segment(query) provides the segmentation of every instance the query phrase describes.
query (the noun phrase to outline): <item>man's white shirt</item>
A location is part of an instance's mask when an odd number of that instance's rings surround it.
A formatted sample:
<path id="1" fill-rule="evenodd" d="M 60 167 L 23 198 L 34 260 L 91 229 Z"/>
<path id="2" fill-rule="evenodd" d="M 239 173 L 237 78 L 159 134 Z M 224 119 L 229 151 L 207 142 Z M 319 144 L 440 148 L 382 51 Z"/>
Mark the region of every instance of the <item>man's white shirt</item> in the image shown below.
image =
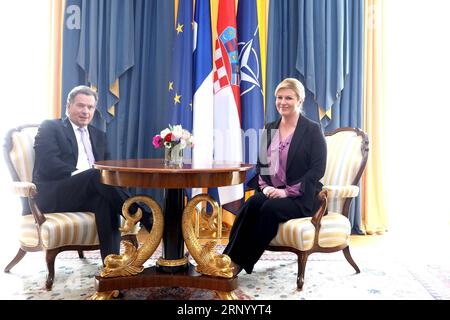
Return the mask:
<path id="1" fill-rule="evenodd" d="M 78 149 L 78 155 L 77 164 L 76 166 L 77 170 L 71 173 L 71 177 L 72 176 L 79 173 L 89 169 L 91 168 L 89 164 L 89 162 L 88 157 L 81 139 L 81 134 L 79 130 L 78 131 L 79 126 L 75 125 L 69 118 L 69 120 L 73 128 L 76 138 Z M 87 135 L 88 141 L 90 141 L 89 130 L 88 131 L 86 127 L 86 131 L 85 134 Z"/>

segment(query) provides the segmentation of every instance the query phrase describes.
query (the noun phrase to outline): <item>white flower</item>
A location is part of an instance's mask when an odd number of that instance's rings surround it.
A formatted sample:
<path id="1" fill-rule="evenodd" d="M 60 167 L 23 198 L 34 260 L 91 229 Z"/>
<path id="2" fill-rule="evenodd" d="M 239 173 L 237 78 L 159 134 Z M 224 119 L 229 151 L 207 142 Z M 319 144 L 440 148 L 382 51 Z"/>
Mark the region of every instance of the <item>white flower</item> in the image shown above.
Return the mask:
<path id="1" fill-rule="evenodd" d="M 183 130 L 181 125 L 175 125 L 172 130 L 172 132 L 173 136 L 172 141 L 179 141 L 181 138 L 183 134 Z"/>
<path id="2" fill-rule="evenodd" d="M 164 139 L 167 134 L 171 132 L 170 129 L 166 128 L 167 129 L 162 130 L 160 134 L 161 138 Z"/>
<path id="3" fill-rule="evenodd" d="M 183 140 L 188 140 L 190 136 L 190 133 L 186 130 L 183 129 L 183 132 L 181 138 Z"/>

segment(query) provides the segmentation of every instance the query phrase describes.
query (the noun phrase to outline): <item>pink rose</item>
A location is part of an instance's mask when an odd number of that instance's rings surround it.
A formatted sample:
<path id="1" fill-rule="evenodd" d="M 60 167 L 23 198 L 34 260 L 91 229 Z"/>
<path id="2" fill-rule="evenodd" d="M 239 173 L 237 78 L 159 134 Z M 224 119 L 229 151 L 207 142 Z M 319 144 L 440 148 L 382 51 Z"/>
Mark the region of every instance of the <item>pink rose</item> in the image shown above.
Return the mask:
<path id="1" fill-rule="evenodd" d="M 160 148 L 162 146 L 163 142 L 163 141 L 160 135 L 156 135 L 153 137 L 153 141 L 152 141 L 154 148 Z"/>

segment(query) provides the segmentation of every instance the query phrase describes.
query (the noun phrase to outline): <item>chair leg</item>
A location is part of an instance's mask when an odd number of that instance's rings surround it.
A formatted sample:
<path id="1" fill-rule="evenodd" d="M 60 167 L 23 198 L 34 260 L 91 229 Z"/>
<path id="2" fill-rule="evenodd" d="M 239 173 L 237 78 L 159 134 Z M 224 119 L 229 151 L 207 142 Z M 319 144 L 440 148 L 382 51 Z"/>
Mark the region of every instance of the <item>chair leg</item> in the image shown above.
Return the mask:
<path id="1" fill-rule="evenodd" d="M 308 254 L 304 253 L 297 253 L 298 259 L 298 268 L 297 285 L 297 289 L 301 291 L 303 287 L 306 264 L 308 256 Z"/>
<path id="2" fill-rule="evenodd" d="M 84 254 L 83 250 L 78 250 L 78 255 L 80 259 L 84 259 L 85 257 L 84 258 Z"/>
<path id="3" fill-rule="evenodd" d="M 346 259 L 352 266 L 355 269 L 356 273 L 360 273 L 360 269 L 359 268 L 353 259 L 350 253 L 349 246 L 348 246 L 342 250 Z"/>
<path id="4" fill-rule="evenodd" d="M 21 248 L 20 247 L 16 255 L 13 259 L 6 267 L 4 270 L 4 272 L 8 272 L 19 262 L 20 262 L 25 255 L 27 253 Z"/>
<path id="5" fill-rule="evenodd" d="M 48 273 L 46 281 L 46 288 L 47 290 L 51 290 L 53 284 L 55 272 L 54 266 L 55 260 L 56 257 L 59 252 L 59 250 L 55 249 L 51 250 L 46 250 L 45 252 L 45 256 L 47 265 Z"/>

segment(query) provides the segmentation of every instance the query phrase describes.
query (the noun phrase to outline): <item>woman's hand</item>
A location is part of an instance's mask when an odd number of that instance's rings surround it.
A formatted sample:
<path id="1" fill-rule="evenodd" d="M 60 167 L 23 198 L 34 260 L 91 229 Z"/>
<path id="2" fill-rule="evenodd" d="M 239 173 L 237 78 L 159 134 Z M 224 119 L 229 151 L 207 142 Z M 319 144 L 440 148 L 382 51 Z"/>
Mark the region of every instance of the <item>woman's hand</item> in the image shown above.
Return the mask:
<path id="1" fill-rule="evenodd" d="M 266 187 L 262 190 L 263 194 L 267 197 L 269 197 L 269 193 L 273 190 L 275 189 L 275 188 L 271 186 L 268 186 Z"/>
<path id="2" fill-rule="evenodd" d="M 287 196 L 285 189 L 278 189 L 271 186 L 269 186 L 265 188 L 264 187 L 263 192 L 266 196 L 267 197 L 271 199 L 280 198 L 286 198 Z"/>

